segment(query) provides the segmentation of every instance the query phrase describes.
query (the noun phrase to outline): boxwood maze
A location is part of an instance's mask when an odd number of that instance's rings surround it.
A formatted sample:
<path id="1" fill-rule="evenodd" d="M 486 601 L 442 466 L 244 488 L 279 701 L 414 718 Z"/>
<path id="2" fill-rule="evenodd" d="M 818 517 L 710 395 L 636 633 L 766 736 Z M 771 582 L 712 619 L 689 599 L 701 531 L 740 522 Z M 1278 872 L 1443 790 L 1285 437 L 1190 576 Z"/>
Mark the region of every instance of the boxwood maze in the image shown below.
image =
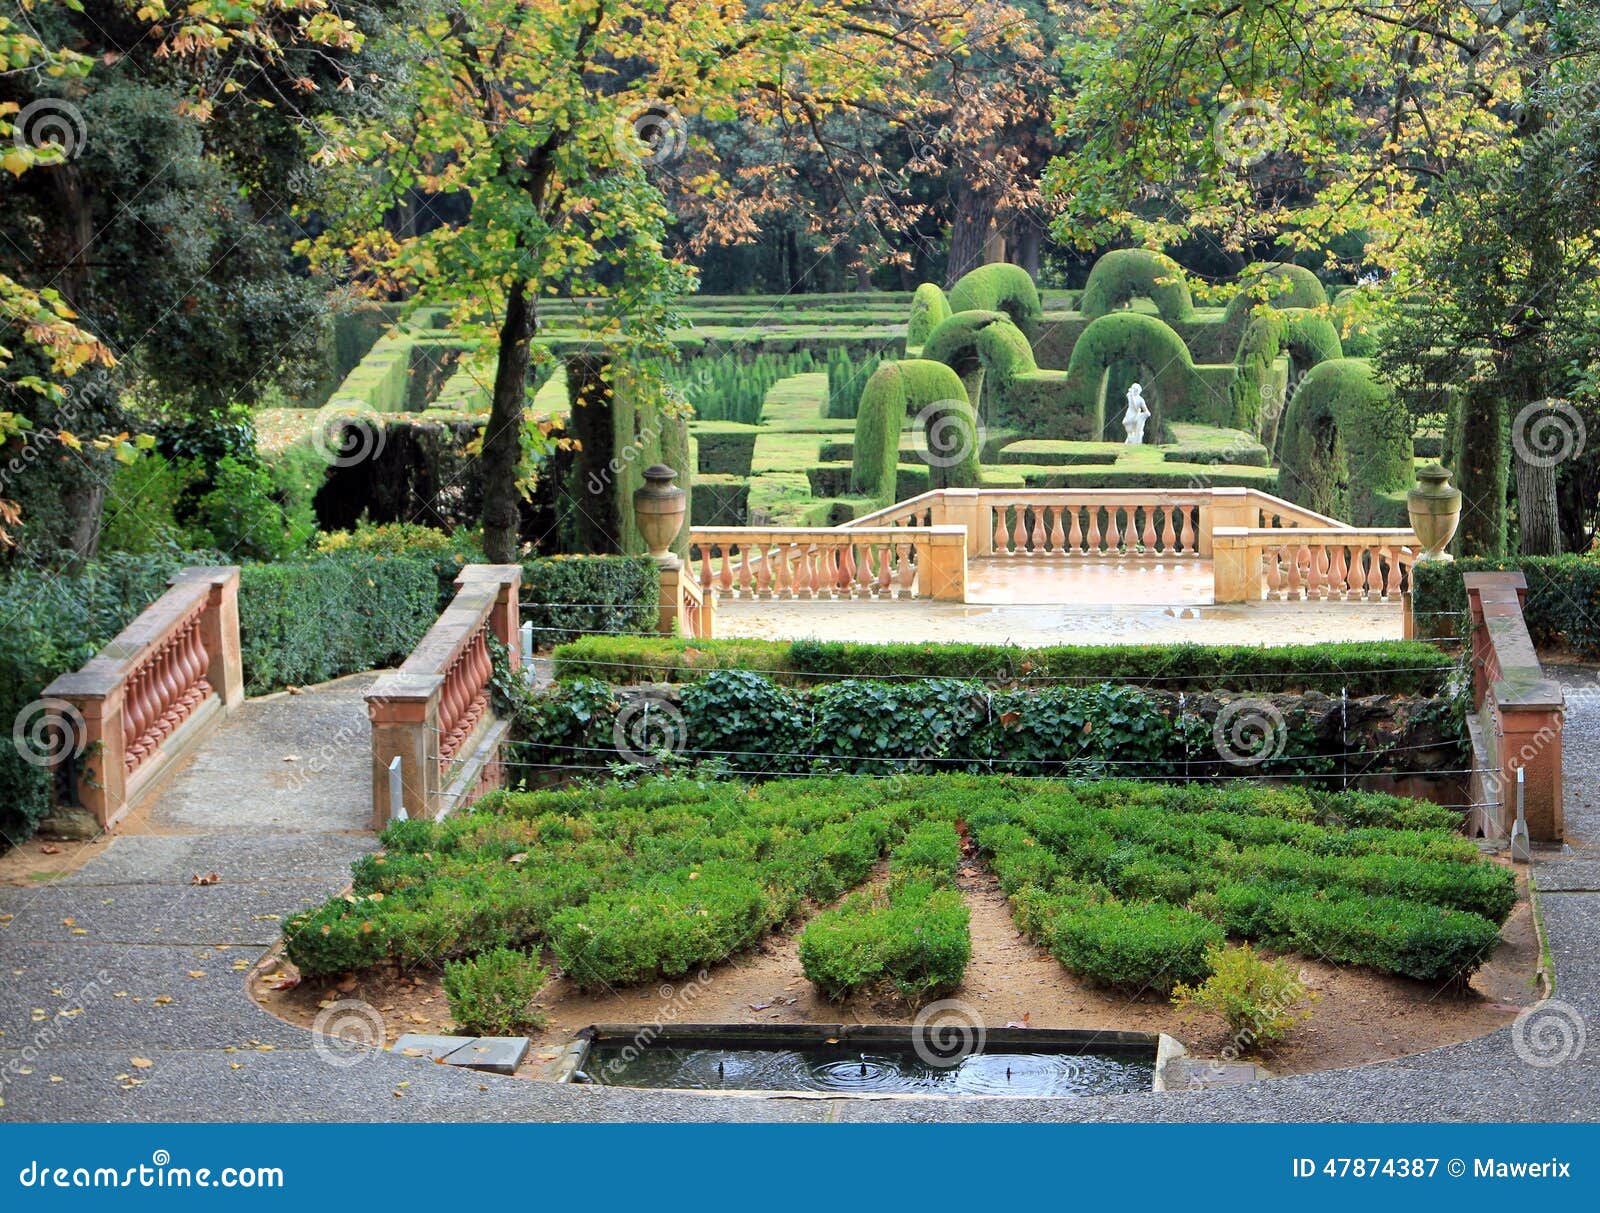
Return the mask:
<path id="1" fill-rule="evenodd" d="M 662 778 L 639 785 L 491 795 L 470 811 L 441 822 L 401 821 L 383 832 L 383 850 L 355 863 L 352 890 L 285 923 L 287 956 L 309 977 L 391 963 L 432 966 L 499 947 L 546 948 L 568 977 L 589 988 L 631 984 L 715 965 L 864 883 L 885 854 L 891 855 L 888 886 L 846 901 L 806 929 L 807 969 L 828 994 L 883 986 L 915 1000 L 958 983 L 966 962 L 965 911 L 948 885 L 954 829 L 967 830 L 1009 896 L 1018 925 L 1083 979 L 1136 993 L 1204 979 L 1207 948 L 1227 936 L 1432 982 L 1462 981 L 1489 955 L 1516 900 L 1514 877 L 1453 831 L 1450 811 L 1394 797 L 1296 788 L 1161 786 L 1121 781 L 1078 783 L 975 776 L 906 776 L 898 779 L 814 778 L 755 785 Z"/>

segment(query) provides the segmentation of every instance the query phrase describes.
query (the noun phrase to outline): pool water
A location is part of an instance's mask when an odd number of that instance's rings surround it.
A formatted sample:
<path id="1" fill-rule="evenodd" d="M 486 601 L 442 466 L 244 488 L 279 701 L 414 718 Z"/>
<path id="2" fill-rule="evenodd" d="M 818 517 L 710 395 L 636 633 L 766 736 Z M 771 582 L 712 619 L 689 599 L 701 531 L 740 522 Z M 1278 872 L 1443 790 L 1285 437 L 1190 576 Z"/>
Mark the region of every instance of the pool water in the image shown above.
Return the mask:
<path id="1" fill-rule="evenodd" d="M 718 1047 L 661 1040 L 642 1045 L 635 1041 L 597 1040 L 591 1045 L 573 1081 L 604 1085 L 666 1089 L 795 1091 L 852 1095 L 884 1093 L 1038 1097 L 1074 1097 L 1151 1091 L 1155 1068 L 1154 1052 L 1066 1052 L 986 1051 L 969 1055 L 952 1064 L 931 1064 L 912 1049 L 887 1047 L 881 1042 L 846 1044 L 820 1042 L 803 1047 Z"/>

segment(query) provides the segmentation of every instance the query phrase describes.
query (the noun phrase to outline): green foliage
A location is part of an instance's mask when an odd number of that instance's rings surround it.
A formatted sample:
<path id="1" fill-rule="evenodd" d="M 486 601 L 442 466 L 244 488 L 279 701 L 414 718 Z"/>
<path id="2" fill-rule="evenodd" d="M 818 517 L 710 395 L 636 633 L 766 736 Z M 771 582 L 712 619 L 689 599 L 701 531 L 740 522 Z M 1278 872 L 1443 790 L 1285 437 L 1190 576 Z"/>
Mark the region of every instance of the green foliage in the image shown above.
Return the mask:
<path id="1" fill-rule="evenodd" d="M 1195 1007 L 1222 1016 L 1237 1040 L 1269 1046 L 1283 1039 L 1295 1026 L 1309 1018 L 1310 1010 L 1299 1010 L 1301 1004 L 1313 997 L 1295 969 L 1284 961 L 1260 957 L 1247 942 L 1240 947 L 1216 947 L 1205 957 L 1212 973 L 1199 985 L 1181 984 L 1173 990 L 1173 1003 L 1181 1008 Z"/>
<path id="2" fill-rule="evenodd" d="M 912 1006 L 952 993 L 960 984 L 970 957 L 969 912 L 957 890 L 914 881 L 899 885 L 885 900 L 874 900 L 870 895 L 858 894 L 809 923 L 798 938 L 798 954 L 804 974 L 826 998 L 836 1001 L 861 993 L 887 989 Z"/>
<path id="3" fill-rule="evenodd" d="M 1438 695 L 1456 663 L 1433 645 L 1414 641 L 1374 641 L 1273 646 L 1184 644 L 1026 647 L 975 643 L 861 643 L 830 641 L 784 641 L 743 638 L 692 640 L 668 637 L 589 636 L 554 651 L 555 677 L 564 680 L 588 675 L 614 682 L 691 682 L 718 668 L 753 670 L 788 685 L 809 685 L 850 678 L 926 676 L 976 678 L 1023 686 L 1120 681 L 1145 683 L 1160 689 L 1293 692 Z M 1436 569 L 1418 568 L 1418 592 L 1445 581 Z M 1584 564 L 1600 570 L 1600 560 Z"/>
<path id="4" fill-rule="evenodd" d="M 1410 420 L 1390 389 L 1377 378 L 1370 364 L 1362 360 L 1340 359 L 1321 363 L 1310 371 L 1296 389 L 1282 424 L 1280 494 L 1290 500 L 1358 526 L 1400 525 L 1405 519 L 1404 493 L 1414 481 Z"/>
<path id="5" fill-rule="evenodd" d="M 808 349 L 784 354 L 761 353 L 747 361 L 723 357 L 689 359 L 674 365 L 665 378 L 691 403 L 699 419 L 754 424 L 761 422 L 762 406 L 767 393 L 779 380 L 814 369 L 813 355 Z M 830 373 L 834 351 L 830 350 Z"/>
<path id="6" fill-rule="evenodd" d="M 1204 980 L 1209 971 L 1208 954 L 1223 943 L 1223 930 L 1199 915 L 1169 904 L 1108 902 L 1066 910 L 1050 922 L 1047 935 L 1050 951 L 1066 968 L 1093 983 L 1137 995 L 1152 991 L 1168 994 L 1176 985 Z"/>
<path id="7" fill-rule="evenodd" d="M 951 315 L 969 311 L 1004 312 L 1024 335 L 1030 338 L 1036 332 L 1042 317 L 1042 307 L 1036 286 L 1026 270 L 1013 264 L 996 262 L 971 270 L 953 285 L 947 297 Z"/>
<path id="8" fill-rule="evenodd" d="M 101 553 L 124 553 L 143 555 L 174 548 L 179 544 L 182 532 L 178 519 L 178 508 L 185 489 L 196 477 L 191 468 L 174 464 L 155 449 L 141 452 L 129 462 L 115 464 L 107 490 L 101 527 L 100 548 Z"/>
<path id="9" fill-rule="evenodd" d="M 483 562 L 485 558 L 478 538 L 475 534 L 460 530 L 449 532 L 433 527 L 407 522 L 376 524 L 360 521 L 353 530 L 323 533 L 318 536 L 316 550 L 319 555 L 339 555 L 349 553 L 362 553 L 374 556 L 432 560 L 439 585 L 440 609 L 446 606 L 455 593 L 455 580 L 464 564 Z"/>
<path id="10" fill-rule="evenodd" d="M 404 557 L 354 551 L 274 564 L 248 564 L 242 567 L 239 604 L 242 657 L 248 694 L 259 694 L 288 685 L 309 685 L 350 673 L 388 666 L 403 660 L 438 618 L 439 584 L 435 559 L 428 556 Z"/>
<path id="11" fill-rule="evenodd" d="M 979 482 L 979 454 L 976 423 L 963 382 L 948 366 L 936 361 L 918 359 L 882 364 L 873 374 L 862 393 L 856 421 L 852 489 L 886 504 L 895 500 L 901 435 L 909 420 L 920 422 L 928 446 L 930 487 L 975 487 Z"/>
<path id="12" fill-rule="evenodd" d="M 827 355 L 828 393 L 825 414 L 829 419 L 852 419 L 858 416 L 861 397 L 867 383 L 886 359 L 883 355 L 876 353 L 859 354 L 847 348 L 830 348 Z"/>
<path id="13" fill-rule="evenodd" d="M 1536 647 L 1545 650 L 1568 649 L 1585 660 L 1600 657 L 1600 559 L 1586 554 L 1547 557 L 1460 558 L 1452 562 L 1425 562 L 1415 567 L 1412 609 L 1422 634 L 1468 636 L 1470 620 L 1462 574 L 1473 572 L 1522 571 L 1529 586 L 1523 616 Z"/>
<path id="14" fill-rule="evenodd" d="M 961 839 L 953 825 L 943 820 L 927 820 L 912 827 L 901 842 L 892 850 L 889 860 L 891 883 L 896 886 L 909 881 L 921 882 L 937 887 L 953 887 L 955 875 L 962 858 Z"/>
<path id="15" fill-rule="evenodd" d="M 935 283 L 921 283 L 913 293 L 906 339 L 908 348 L 921 347 L 934 329 L 953 312 L 944 290 Z"/>
<path id="16" fill-rule="evenodd" d="M 799 695 L 754 672 L 743 670 L 713 671 L 684 690 L 681 706 L 686 719 L 694 722 L 696 747 L 701 753 L 727 763 L 733 771 L 754 774 L 775 773 L 802 768 L 808 736 L 806 705 Z"/>
<path id="17" fill-rule="evenodd" d="M 306 502 L 291 515 L 275 497 L 271 475 L 264 467 L 229 456 L 219 462 L 214 471 L 211 490 L 200 498 L 190 536 L 195 546 L 212 547 L 237 560 L 285 560 L 305 553 L 316 533 L 315 518 Z"/>
<path id="18" fill-rule="evenodd" d="M 644 556 L 560 556 L 525 560 L 522 564 L 522 622 L 532 622 L 536 647 L 567 642 L 587 632 L 603 633 L 653 631 L 657 624 L 659 596 L 659 573 L 652 559 Z"/>
<path id="19" fill-rule="evenodd" d="M 445 963 L 441 983 L 454 1021 L 466 1031 L 482 1036 L 510 1036 L 541 1029 L 547 1021 L 547 1016 L 531 1005 L 550 976 L 536 956 L 505 948 L 495 948 L 469 959 Z"/>
<path id="20" fill-rule="evenodd" d="M 1089 319 L 1109 315 L 1139 297 L 1151 299 L 1163 319 L 1172 322 L 1193 319 L 1194 309 L 1186 274 L 1176 262 L 1164 254 L 1148 249 L 1122 249 L 1109 252 L 1101 256 L 1092 268 L 1078 310 Z"/>

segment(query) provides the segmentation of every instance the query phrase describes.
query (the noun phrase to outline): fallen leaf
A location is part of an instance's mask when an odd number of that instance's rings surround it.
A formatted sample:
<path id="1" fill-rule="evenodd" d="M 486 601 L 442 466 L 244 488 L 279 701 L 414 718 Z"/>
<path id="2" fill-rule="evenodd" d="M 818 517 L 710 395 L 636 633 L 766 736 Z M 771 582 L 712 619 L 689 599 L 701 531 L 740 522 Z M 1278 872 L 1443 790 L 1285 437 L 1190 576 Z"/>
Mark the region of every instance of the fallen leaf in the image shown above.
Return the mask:
<path id="1" fill-rule="evenodd" d="M 43 854 L 52 855 L 60 853 L 61 848 L 55 844 L 42 844 L 39 851 Z"/>
<path id="2" fill-rule="evenodd" d="M 151 1068 L 154 1064 L 151 1059 L 135 1056 L 130 1059 L 132 1065 L 138 1069 L 144 1069 Z"/>
<path id="3" fill-rule="evenodd" d="M 162 995 L 157 997 L 153 1000 L 155 1005 L 164 1006 L 173 1002 L 172 996 Z"/>
<path id="4" fill-rule="evenodd" d="M 188 976 L 193 979 L 198 979 L 206 977 L 206 971 L 202 970 L 188 970 Z"/>
<path id="5" fill-rule="evenodd" d="M 214 871 L 206 875 L 196 874 L 191 879 L 191 885 L 202 886 L 208 886 L 220 883 L 220 875 Z"/>

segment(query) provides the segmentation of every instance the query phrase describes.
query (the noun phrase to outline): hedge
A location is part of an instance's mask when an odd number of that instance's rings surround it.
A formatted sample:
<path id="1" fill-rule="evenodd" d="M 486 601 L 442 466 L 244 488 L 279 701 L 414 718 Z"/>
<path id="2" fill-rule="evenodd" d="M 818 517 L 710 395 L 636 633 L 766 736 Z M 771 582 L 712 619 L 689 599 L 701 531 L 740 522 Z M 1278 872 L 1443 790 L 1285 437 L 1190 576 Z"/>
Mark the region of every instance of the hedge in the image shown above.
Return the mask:
<path id="1" fill-rule="evenodd" d="M 1526 556 L 1503 559 L 1461 558 L 1451 562 L 1425 562 L 1414 567 L 1412 612 L 1424 634 L 1453 634 L 1465 637 L 1471 628 L 1463 576 L 1464 572 L 1522 571 L 1529 587 L 1523 615 L 1535 645 L 1541 649 L 1565 648 L 1584 658 L 1600 657 L 1600 559 L 1578 555 L 1540 557 Z"/>
<path id="2" fill-rule="evenodd" d="M 1413 641 L 1381 641 L 1272 646 L 1184 644 L 1026 647 L 970 643 L 863 643 L 732 638 L 704 640 L 664 637 L 590 636 L 555 649 L 553 670 L 558 681 L 590 676 L 616 684 L 695 681 L 714 669 L 746 669 L 767 675 L 780 684 L 804 686 L 852 678 L 940 677 L 978 679 L 1021 685 L 1115 681 L 1147 682 L 1162 689 L 1289 692 L 1319 690 L 1329 693 L 1437 695 L 1447 683 L 1455 661 L 1431 644 Z"/>
<path id="3" fill-rule="evenodd" d="M 539 647 L 567 642 L 587 632 L 653 631 L 658 623 L 659 573 L 653 560 L 640 556 L 558 556 L 525 560 L 522 565 L 522 620 L 533 624 L 535 642 Z"/>
<path id="4" fill-rule="evenodd" d="M 1084 317 L 1097 318 L 1112 313 L 1139 296 L 1147 297 L 1154 303 L 1160 316 L 1169 323 L 1194 319 L 1194 308 L 1185 272 L 1172 258 L 1153 250 L 1127 249 L 1108 252 L 1100 257 L 1092 268 L 1079 304 L 1079 311 Z"/>
<path id="5" fill-rule="evenodd" d="M 971 270 L 953 285 L 948 294 L 949 313 L 956 314 L 967 311 L 1003 311 L 1025 335 L 1032 338 L 1042 318 L 1042 307 L 1036 286 L 1028 272 L 1022 267 L 1006 263 L 991 263 Z"/>
<path id="6" fill-rule="evenodd" d="M 901 437 L 909 422 L 920 422 L 927 445 L 926 461 L 931 488 L 972 487 L 979 485 L 979 444 L 975 419 L 966 389 L 958 375 L 941 362 L 916 359 L 882 363 L 865 383 L 856 417 L 851 482 L 852 491 L 886 503 L 896 500 Z"/>
<path id="7" fill-rule="evenodd" d="M 1281 423 L 1279 494 L 1288 500 L 1359 526 L 1398 526 L 1407 523 L 1405 493 L 1415 479 L 1410 421 L 1405 408 L 1366 360 L 1342 358 L 1319 363 L 1300 381 Z"/>

